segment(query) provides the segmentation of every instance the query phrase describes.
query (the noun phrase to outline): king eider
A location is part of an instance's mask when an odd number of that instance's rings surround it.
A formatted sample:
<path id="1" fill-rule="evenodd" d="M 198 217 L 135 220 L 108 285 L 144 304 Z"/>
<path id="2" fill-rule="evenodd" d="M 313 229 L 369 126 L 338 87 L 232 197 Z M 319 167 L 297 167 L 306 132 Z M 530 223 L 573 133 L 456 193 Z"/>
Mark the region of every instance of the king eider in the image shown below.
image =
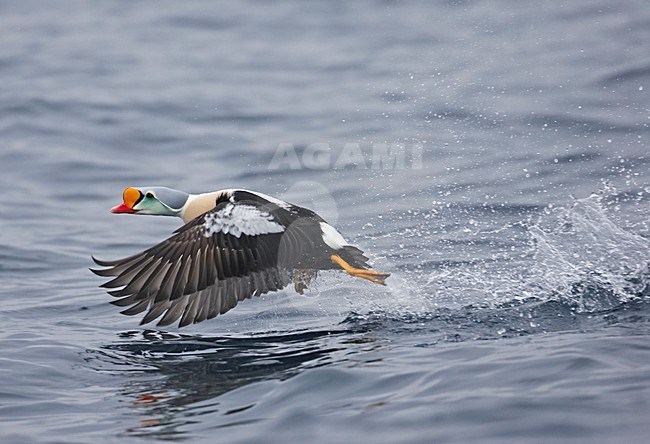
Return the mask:
<path id="1" fill-rule="evenodd" d="M 114 289 L 108 293 L 118 298 L 112 304 L 127 308 L 121 313 L 132 316 L 147 311 L 141 323 L 146 324 L 162 316 L 157 326 L 170 325 L 180 318 L 179 327 L 210 319 L 233 308 L 238 302 L 256 295 L 279 290 L 292 283 L 297 293 L 302 293 L 318 270 L 342 269 L 350 275 L 384 285 L 389 274 L 370 270 L 363 252 L 356 247 L 348 244 L 339 232 L 314 212 L 261 193 L 239 189 L 230 189 L 195 195 L 163 187 L 131 187 L 124 190 L 122 204 L 111 209 L 115 213 L 180 216 L 184 223 L 170 238 L 140 253 L 114 261 L 92 260 L 103 269 L 91 269 L 96 275 L 114 278 L 101 286 Z"/>

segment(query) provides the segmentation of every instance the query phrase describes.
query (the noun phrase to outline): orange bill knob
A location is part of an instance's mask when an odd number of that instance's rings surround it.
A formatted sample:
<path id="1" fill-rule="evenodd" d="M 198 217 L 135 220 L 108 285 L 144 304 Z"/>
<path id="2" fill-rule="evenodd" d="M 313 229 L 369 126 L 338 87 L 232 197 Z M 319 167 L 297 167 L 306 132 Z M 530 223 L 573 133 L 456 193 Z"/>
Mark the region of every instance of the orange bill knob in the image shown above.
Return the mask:
<path id="1" fill-rule="evenodd" d="M 138 190 L 134 188 L 130 187 L 124 190 L 123 197 L 123 204 L 113 207 L 111 210 L 112 213 L 128 213 L 132 214 L 137 213 L 138 210 L 134 210 L 133 207 L 140 201 L 142 197 L 142 193 Z"/>

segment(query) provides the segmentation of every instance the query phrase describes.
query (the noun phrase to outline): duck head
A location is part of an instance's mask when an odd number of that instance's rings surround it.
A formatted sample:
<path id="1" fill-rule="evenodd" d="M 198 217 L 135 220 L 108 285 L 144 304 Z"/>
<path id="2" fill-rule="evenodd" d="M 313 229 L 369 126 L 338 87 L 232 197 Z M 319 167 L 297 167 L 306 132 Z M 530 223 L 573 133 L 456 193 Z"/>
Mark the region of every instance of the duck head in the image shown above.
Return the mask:
<path id="1" fill-rule="evenodd" d="M 164 187 L 129 187 L 124 190 L 123 195 L 123 203 L 112 208 L 111 213 L 141 214 L 152 215 L 181 216 L 183 209 L 189 198 L 189 194 L 176 190 Z"/>

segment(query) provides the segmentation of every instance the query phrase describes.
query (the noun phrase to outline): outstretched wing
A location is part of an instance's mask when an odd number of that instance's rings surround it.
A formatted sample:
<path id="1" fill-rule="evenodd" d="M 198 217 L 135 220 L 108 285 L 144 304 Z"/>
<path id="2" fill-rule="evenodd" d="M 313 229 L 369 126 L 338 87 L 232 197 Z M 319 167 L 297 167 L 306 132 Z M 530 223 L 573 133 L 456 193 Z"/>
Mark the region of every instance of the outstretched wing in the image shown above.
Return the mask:
<path id="1" fill-rule="evenodd" d="M 108 293 L 119 298 L 112 304 L 129 307 L 121 313 L 133 315 L 147 311 L 141 324 L 149 323 L 161 316 L 158 326 L 170 325 L 180 318 L 180 327 L 212 318 L 231 309 L 241 300 L 283 288 L 291 281 L 289 258 L 297 254 L 288 251 L 283 236 L 289 226 L 301 216 L 264 199 L 246 200 L 224 199 L 212 210 L 196 218 L 177 230 L 173 236 L 141 253 L 115 261 L 101 261 L 93 258 L 97 265 L 107 268 L 92 271 L 101 276 L 114 278 L 101 286 L 114 289 Z M 300 235 L 289 245 L 289 250 L 301 248 Z M 279 258 L 280 244 L 284 257 Z"/>

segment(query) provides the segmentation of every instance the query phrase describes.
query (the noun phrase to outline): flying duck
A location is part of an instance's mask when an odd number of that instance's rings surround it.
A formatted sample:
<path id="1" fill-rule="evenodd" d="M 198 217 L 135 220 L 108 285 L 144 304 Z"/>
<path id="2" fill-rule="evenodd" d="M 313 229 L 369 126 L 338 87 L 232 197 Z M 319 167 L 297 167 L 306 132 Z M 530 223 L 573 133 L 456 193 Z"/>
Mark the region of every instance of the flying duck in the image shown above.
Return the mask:
<path id="1" fill-rule="evenodd" d="M 166 240 L 140 253 L 114 261 L 93 260 L 102 269 L 91 269 L 96 275 L 113 278 L 100 287 L 115 289 L 108 293 L 117 298 L 112 304 L 128 308 L 121 312 L 130 316 L 147 311 L 140 325 L 146 324 L 162 316 L 156 325 L 163 326 L 179 321 L 180 327 L 210 319 L 233 308 L 238 302 L 256 295 L 279 290 L 293 282 L 296 291 L 302 294 L 318 270 L 342 269 L 350 275 L 383 285 L 390 274 L 371 270 L 363 253 L 359 248 L 348 244 L 339 232 L 314 212 L 261 193 L 240 189 L 230 189 L 194 195 L 163 187 L 129 187 L 123 191 L 123 203 L 110 209 L 113 213 L 176 216 L 182 218 L 184 225 Z"/>

